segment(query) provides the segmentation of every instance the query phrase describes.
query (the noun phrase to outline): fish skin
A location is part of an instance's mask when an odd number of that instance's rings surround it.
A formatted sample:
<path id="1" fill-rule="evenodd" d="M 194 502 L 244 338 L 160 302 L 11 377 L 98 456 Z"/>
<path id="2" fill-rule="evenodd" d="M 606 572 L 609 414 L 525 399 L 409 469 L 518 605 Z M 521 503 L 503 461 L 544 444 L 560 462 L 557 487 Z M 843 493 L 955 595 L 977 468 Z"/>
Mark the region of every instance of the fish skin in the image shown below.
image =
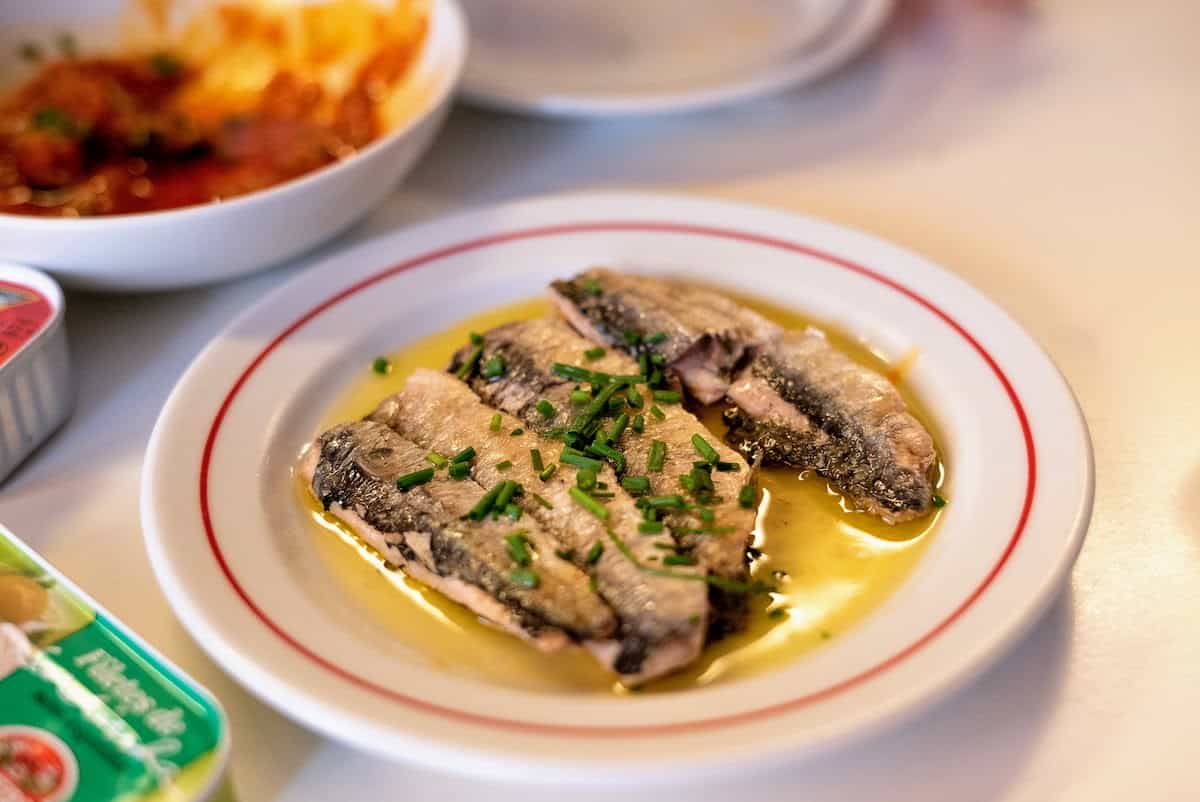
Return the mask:
<path id="1" fill-rule="evenodd" d="M 423 456 L 428 453 L 381 423 L 361 421 L 336 426 L 318 437 L 305 454 L 299 469 L 320 503 L 371 545 L 415 577 L 470 608 L 493 623 L 550 651 L 576 640 L 606 638 L 615 629 L 615 616 L 588 588 L 588 577 L 571 563 L 553 555 L 557 543 L 534 522 L 500 520 L 464 521 L 465 514 L 486 491 L 473 481 L 455 482 L 439 471 L 430 482 L 401 491 L 395 484 L 396 477 L 429 467 Z M 531 567 L 540 578 L 537 588 L 526 588 L 508 576 L 516 565 L 508 551 L 504 536 L 522 529 L 533 553 Z"/>
<path id="2" fill-rule="evenodd" d="M 592 268 L 570 279 L 551 283 L 551 295 L 563 317 L 583 335 L 596 342 L 636 354 L 642 349 L 665 356 L 666 364 L 675 371 L 690 394 L 703 404 L 711 404 L 723 398 L 734 371 L 747 357 L 751 350 L 779 336 L 779 327 L 740 304 L 720 294 L 685 281 L 621 273 L 605 268 Z M 661 343 L 630 345 L 624 337 L 626 331 L 636 332 L 644 338 L 661 332 L 667 336 Z"/>
<path id="3" fill-rule="evenodd" d="M 615 446 L 625 454 L 627 465 L 623 475 L 645 475 L 651 482 L 650 495 L 686 494 L 679 482 L 680 475 L 689 473 L 700 458 L 691 441 L 699 433 L 717 452 L 720 460 L 737 465 L 738 471 L 713 472 L 714 495 L 723 500 L 710 506 L 715 515 L 716 525 L 734 531 L 718 534 L 685 534 L 676 539 L 679 545 L 692 551 L 699 565 L 711 574 L 742 583 L 748 579 L 748 549 L 757 511 L 740 507 L 738 494 L 751 472 L 739 453 L 714 436 L 691 412 L 677 404 L 662 404 L 663 420 L 646 414 L 646 433 L 640 436 L 628 426 Z M 537 400 L 546 398 L 559 410 L 573 409 L 568 397 L 576 382 L 554 375 L 553 366 L 557 361 L 615 375 L 630 375 L 638 373 L 637 361 L 618 351 L 610 350 L 597 359 L 586 360 L 582 353 L 594 345 L 560 320 L 544 318 L 507 323 L 483 333 L 483 361 L 497 354 L 505 360 L 506 370 L 501 377 L 487 378 L 476 369 L 467 376 L 467 382 L 485 404 L 520 418 L 527 428 L 542 432 L 565 423 L 562 419 L 547 420 L 536 408 Z M 709 596 L 714 608 L 709 635 L 712 639 L 742 627 L 747 609 L 747 594 L 724 592 L 712 586 Z M 651 473 L 646 468 L 651 444 L 656 438 L 668 444 L 662 472 Z M 690 511 L 668 515 L 664 520 L 671 528 L 701 528 L 707 525 Z M 449 372 L 456 371 L 474 348 L 466 346 L 450 361 Z M 671 541 L 670 533 L 665 532 L 657 540 Z M 625 409 L 631 416 L 647 410 Z M 648 399 L 651 392 L 643 386 L 641 390 Z"/>
<path id="4" fill-rule="evenodd" d="M 541 448 L 547 465 L 553 463 L 562 444 L 527 430 L 517 437 L 509 434 L 521 421 L 502 411 L 501 432 L 491 432 L 488 425 L 495 412 L 483 403 L 465 383 L 446 373 L 420 369 L 411 375 L 402 391 L 382 401 L 368 419 L 388 425 L 421 446 L 447 455 L 472 445 L 479 451 L 470 475 L 485 486 L 501 479 L 514 479 L 527 489 L 520 501 L 525 516 L 541 523 L 595 580 L 598 594 L 615 612 L 619 626 L 614 638 L 588 642 L 589 651 L 627 683 L 635 684 L 677 670 L 694 660 L 701 651 L 708 613 L 706 584 L 700 581 L 655 576 L 642 571 L 619 552 L 606 533 L 609 526 L 643 564 L 653 564 L 662 554 L 636 532 L 641 516 L 632 498 L 619 490 L 606 504 L 610 517 L 605 524 L 577 505 L 568 494 L 575 483 L 574 472 L 564 466 L 543 483 L 530 463 L 530 448 Z M 605 544 L 597 562 L 587 566 L 583 558 L 596 541 Z M 616 488 L 617 477 L 605 465 L 598 478 Z M 553 504 L 548 510 L 531 497 L 536 492 Z M 512 466 L 501 472 L 496 466 L 507 460 Z"/>
<path id="5" fill-rule="evenodd" d="M 893 524 L 930 514 L 934 489 L 930 474 L 937 458 L 932 437 L 908 410 L 897 389 L 883 376 L 862 366 L 835 349 L 817 329 L 790 331 L 762 350 L 731 384 L 728 397 L 736 406 L 724 412 L 729 441 L 750 458 L 760 454 L 765 464 L 781 464 L 814 471 L 830 480 L 855 507 Z"/>

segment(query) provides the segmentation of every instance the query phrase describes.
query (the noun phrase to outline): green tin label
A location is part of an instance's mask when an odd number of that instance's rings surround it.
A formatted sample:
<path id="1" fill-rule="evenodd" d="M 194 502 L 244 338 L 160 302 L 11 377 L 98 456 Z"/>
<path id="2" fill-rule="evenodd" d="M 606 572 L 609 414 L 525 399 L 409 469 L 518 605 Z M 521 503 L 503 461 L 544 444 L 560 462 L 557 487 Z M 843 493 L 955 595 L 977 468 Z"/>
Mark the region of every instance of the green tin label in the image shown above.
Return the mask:
<path id="1" fill-rule="evenodd" d="M 83 802 L 185 799 L 208 784 L 225 731 L 223 719 L 211 699 L 135 643 L 122 627 L 91 608 L 58 573 L 43 567 L 20 543 L 0 529 L 0 802 Z"/>

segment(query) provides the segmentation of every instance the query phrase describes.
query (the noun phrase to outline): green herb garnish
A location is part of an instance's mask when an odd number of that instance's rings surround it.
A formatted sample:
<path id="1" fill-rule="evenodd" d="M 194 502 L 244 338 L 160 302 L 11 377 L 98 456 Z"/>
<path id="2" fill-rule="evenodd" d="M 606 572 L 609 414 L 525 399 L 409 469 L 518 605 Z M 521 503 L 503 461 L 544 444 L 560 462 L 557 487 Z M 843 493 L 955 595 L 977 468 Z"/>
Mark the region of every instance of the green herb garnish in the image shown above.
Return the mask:
<path id="1" fill-rule="evenodd" d="M 536 407 L 537 411 L 547 420 L 553 419 L 557 413 L 553 405 L 547 399 L 542 399 L 537 402 Z"/>
<path id="2" fill-rule="evenodd" d="M 531 561 L 531 559 L 526 538 L 527 530 L 522 529 L 505 536 L 505 540 L 508 552 L 513 561 L 522 566 L 528 565 Z"/>
<path id="3" fill-rule="evenodd" d="M 597 540 L 590 548 L 585 557 L 585 564 L 591 565 L 597 562 L 602 554 L 603 550 L 603 544 L 601 541 Z"/>
<path id="4" fill-rule="evenodd" d="M 941 508 L 946 506 L 947 502 L 945 498 L 940 495 L 935 494 L 932 498 L 932 503 L 935 508 Z"/>
<path id="5" fill-rule="evenodd" d="M 647 470 L 652 473 L 662 473 L 666 452 L 666 445 L 664 441 L 655 439 L 652 442 L 647 461 Z"/>
<path id="6" fill-rule="evenodd" d="M 754 508 L 757 494 L 757 489 L 753 483 L 748 483 L 741 488 L 739 492 L 738 499 L 739 505 L 744 509 Z"/>
<path id="7" fill-rule="evenodd" d="M 447 459 L 435 451 L 431 451 L 426 455 L 425 460 L 437 468 L 444 467 L 450 463 Z"/>
<path id="8" fill-rule="evenodd" d="M 509 575 L 511 581 L 525 588 L 532 589 L 538 587 L 540 583 L 540 579 L 537 573 L 531 569 L 527 568 L 516 568 L 511 571 Z"/>
<path id="9" fill-rule="evenodd" d="M 434 478 L 435 468 L 425 468 L 401 476 L 396 479 L 396 485 L 398 489 L 405 490 L 428 482 Z"/>
<path id="10" fill-rule="evenodd" d="M 456 377 L 462 380 L 466 380 L 480 359 L 483 353 L 483 345 L 477 345 L 471 352 L 469 356 L 455 372 Z"/>
<path id="11" fill-rule="evenodd" d="M 644 476 L 626 476 L 621 479 L 620 484 L 624 489 L 633 494 L 644 494 L 650 490 L 650 480 Z"/>
<path id="12" fill-rule="evenodd" d="M 586 360 L 595 360 L 605 356 L 606 351 L 602 346 L 597 346 L 584 351 L 584 356 Z"/>
<path id="13" fill-rule="evenodd" d="M 715 464 L 720 461 L 718 453 L 704 437 L 698 433 L 694 433 L 691 438 L 692 445 L 700 457 L 705 460 L 710 464 Z"/>
<path id="14" fill-rule="evenodd" d="M 492 379 L 500 377 L 504 374 L 506 367 L 504 358 L 499 354 L 495 354 L 487 360 L 481 372 L 485 378 Z"/>
<path id="15" fill-rule="evenodd" d="M 493 432 L 499 432 L 501 427 L 502 417 L 500 413 L 495 413 L 492 417 L 489 424 L 489 429 Z"/>
<path id="16" fill-rule="evenodd" d="M 602 520 L 607 520 L 609 516 L 609 510 L 578 487 L 570 487 L 568 491 L 572 499 L 582 507 L 596 517 Z"/>
<path id="17" fill-rule="evenodd" d="M 677 391 L 669 390 L 654 390 L 652 394 L 655 401 L 670 404 L 678 404 L 682 399 L 681 395 Z"/>
<path id="18" fill-rule="evenodd" d="M 477 453 L 473 446 L 468 446 L 454 455 L 451 459 L 451 463 L 467 463 L 475 457 Z"/>

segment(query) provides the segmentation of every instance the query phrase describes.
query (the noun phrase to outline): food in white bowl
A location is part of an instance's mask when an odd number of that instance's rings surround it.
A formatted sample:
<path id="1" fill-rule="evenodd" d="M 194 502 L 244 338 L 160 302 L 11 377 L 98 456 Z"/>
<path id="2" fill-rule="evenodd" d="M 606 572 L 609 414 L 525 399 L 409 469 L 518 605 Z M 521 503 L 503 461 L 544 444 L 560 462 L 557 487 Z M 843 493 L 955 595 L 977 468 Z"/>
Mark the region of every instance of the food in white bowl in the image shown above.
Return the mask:
<path id="1" fill-rule="evenodd" d="M 51 269 L 69 285 L 118 290 L 163 289 L 215 281 L 274 264 L 307 249 L 354 221 L 385 195 L 421 155 L 442 120 L 463 62 L 466 35 L 454 0 L 380 2 L 329 0 L 319 3 L 189 4 L 162 8 L 172 13 L 153 19 L 113 6 L 99 13 L 91 36 L 83 19 L 39 18 L 36 9 L 23 9 L 24 24 L 4 25 L 0 46 L 11 63 L 0 99 L 0 255 Z"/>

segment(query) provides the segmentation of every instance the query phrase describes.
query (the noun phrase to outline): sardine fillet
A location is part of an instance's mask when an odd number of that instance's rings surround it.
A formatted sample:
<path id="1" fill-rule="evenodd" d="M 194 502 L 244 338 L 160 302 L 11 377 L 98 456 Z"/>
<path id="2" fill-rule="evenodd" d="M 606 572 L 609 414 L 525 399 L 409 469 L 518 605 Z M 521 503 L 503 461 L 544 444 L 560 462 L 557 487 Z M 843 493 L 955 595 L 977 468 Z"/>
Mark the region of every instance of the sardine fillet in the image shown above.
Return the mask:
<path id="1" fill-rule="evenodd" d="M 691 439 L 698 434 L 715 449 L 720 459 L 738 470 L 711 473 L 715 496 L 721 500 L 710 505 L 715 519 L 712 525 L 696 517 L 693 511 L 674 513 L 664 520 L 671 528 L 686 532 L 675 540 L 692 551 L 698 565 L 709 573 L 738 582 L 748 578 L 747 550 L 755 520 L 755 510 L 742 508 L 738 502 L 739 491 L 749 477 L 749 469 L 740 454 L 713 436 L 694 415 L 679 405 L 664 403 L 662 421 L 647 413 L 648 401 L 640 410 L 626 408 L 627 415 L 644 414 L 647 429 L 641 436 L 628 427 L 614 445 L 625 454 L 626 467 L 622 475 L 645 475 L 651 482 L 651 495 L 683 494 L 678 477 L 691 471 L 699 456 Z M 480 365 L 497 356 L 507 365 L 503 376 L 486 377 L 477 369 L 468 373 L 467 382 L 487 405 L 520 418 L 528 428 L 543 432 L 564 424 L 560 418 L 548 419 L 536 410 L 536 403 L 543 398 L 565 413 L 574 408 L 568 396 L 577 383 L 553 374 L 553 365 L 558 362 L 615 375 L 638 374 L 638 363 L 625 354 L 613 350 L 589 360 L 582 355 L 594 345 L 560 320 L 542 318 L 507 323 L 483 333 L 483 353 Z M 710 593 L 716 614 L 710 623 L 710 636 L 720 635 L 741 627 L 746 609 L 746 594 L 722 592 L 714 586 Z M 655 439 L 666 445 L 662 471 L 650 472 L 647 467 L 650 450 Z M 449 370 L 457 370 L 475 346 L 466 346 L 454 356 Z M 672 540 L 669 531 L 656 538 L 663 544 Z M 713 532 L 687 532 L 705 528 L 717 530 Z M 642 392 L 648 399 L 650 392 L 643 386 Z"/>
<path id="2" fill-rule="evenodd" d="M 324 507 L 394 564 L 401 565 L 408 574 L 472 610 L 494 624 L 549 651 L 565 646 L 571 638 L 593 639 L 607 636 L 616 626 L 612 612 L 588 590 L 588 578 L 572 564 L 553 555 L 555 542 L 535 524 L 522 526 L 540 582 L 536 588 L 525 587 L 510 576 L 516 565 L 506 549 L 505 535 L 519 528 L 511 522 L 462 520 L 464 515 L 484 490 L 473 482 L 455 482 L 442 475 L 427 483 L 403 491 L 396 486 L 395 478 L 429 466 L 423 459 L 426 452 L 382 424 L 362 421 L 337 426 L 320 436 L 305 452 L 298 469 Z"/>
<path id="3" fill-rule="evenodd" d="M 886 378 L 862 366 L 835 349 L 820 332 L 812 329 L 790 332 L 761 350 L 752 362 L 734 379 L 727 396 L 738 406 L 725 412 L 730 441 L 748 455 L 761 455 L 765 464 L 781 464 L 813 470 L 831 480 L 856 507 L 894 523 L 922 516 L 931 511 L 933 488 L 930 473 L 937 456 L 931 436 L 908 410 L 898 391 Z"/>
<path id="4" fill-rule="evenodd" d="M 529 458 L 532 447 L 544 450 L 547 464 L 556 460 L 558 444 L 527 431 L 516 437 L 509 433 L 521 423 L 504 412 L 499 433 L 489 430 L 494 410 L 484 405 L 466 384 L 447 374 L 422 369 L 414 372 L 401 392 L 382 401 L 369 419 L 386 424 L 423 447 L 449 455 L 471 445 L 479 451 L 470 475 L 486 487 L 506 478 L 521 483 L 526 490 L 520 501 L 526 516 L 542 524 L 595 580 L 597 593 L 615 612 L 619 624 L 615 640 L 587 644 L 595 656 L 633 684 L 677 669 L 696 659 L 702 646 L 707 614 L 706 586 L 702 581 L 656 576 L 642 571 L 616 548 L 607 530 L 623 541 L 643 565 L 656 550 L 636 532 L 641 516 L 632 499 L 620 492 L 606 504 L 610 517 L 603 522 L 578 506 L 568 493 L 575 483 L 570 470 L 560 470 L 543 483 Z M 602 550 L 594 563 L 588 564 L 584 557 L 599 542 Z M 614 487 L 618 481 L 607 466 L 599 478 Z M 548 509 L 532 497 L 535 492 L 552 504 Z M 502 470 L 496 465 L 509 461 L 512 466 Z"/>
<path id="5" fill-rule="evenodd" d="M 593 268 L 568 280 L 552 282 L 551 294 L 564 318 L 583 335 L 594 341 L 635 353 L 643 349 L 662 354 L 669 366 L 678 374 L 685 387 L 700 403 L 711 404 L 723 398 L 733 373 L 751 349 L 768 342 L 779 334 L 779 327 L 740 304 L 713 291 L 683 281 L 626 274 L 603 268 Z M 638 334 L 640 339 L 631 343 L 626 333 Z M 649 337 L 659 340 L 650 344 Z"/>

